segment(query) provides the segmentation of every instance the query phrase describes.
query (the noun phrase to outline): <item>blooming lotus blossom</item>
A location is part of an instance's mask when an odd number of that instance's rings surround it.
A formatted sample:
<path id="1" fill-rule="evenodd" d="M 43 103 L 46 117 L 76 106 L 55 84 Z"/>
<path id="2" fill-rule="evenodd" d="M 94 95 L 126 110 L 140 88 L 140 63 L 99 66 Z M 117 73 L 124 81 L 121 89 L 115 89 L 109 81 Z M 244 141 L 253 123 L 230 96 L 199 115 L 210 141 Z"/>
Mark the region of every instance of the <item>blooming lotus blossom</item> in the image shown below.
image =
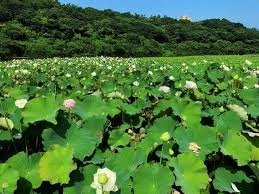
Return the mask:
<path id="1" fill-rule="evenodd" d="M 112 191 L 115 192 L 119 189 L 118 188 L 115 184 L 116 182 L 116 173 L 112 171 L 107 168 L 102 168 L 104 169 L 98 169 L 96 173 L 94 175 L 94 180 L 91 185 L 92 188 L 96 189 L 96 194 L 103 194 L 104 192 L 109 193 Z"/>
<path id="2" fill-rule="evenodd" d="M 197 84 L 195 82 L 191 81 L 186 81 L 185 88 L 188 89 L 197 89 Z"/>
<path id="3" fill-rule="evenodd" d="M 255 84 L 254 86 L 255 88 L 259 88 L 259 84 Z"/>
<path id="4" fill-rule="evenodd" d="M 148 75 L 151 75 L 152 77 L 153 73 L 152 71 L 148 71 Z"/>
<path id="5" fill-rule="evenodd" d="M 93 77 L 95 77 L 97 75 L 96 72 L 92 72 L 91 75 Z"/>
<path id="6" fill-rule="evenodd" d="M 125 98 L 125 96 L 121 93 L 117 91 L 113 92 L 112 92 L 107 95 L 107 97 L 112 98 Z"/>
<path id="7" fill-rule="evenodd" d="M 160 86 L 159 89 L 160 92 L 169 93 L 170 92 L 170 88 L 166 86 Z"/>
<path id="8" fill-rule="evenodd" d="M 64 99 L 63 105 L 67 108 L 71 109 L 75 107 L 76 103 L 76 101 L 72 99 L 66 99 L 65 101 Z"/>
<path id="9" fill-rule="evenodd" d="M 20 99 L 15 101 L 15 106 L 21 109 L 24 108 L 28 101 L 25 99 Z"/>
<path id="10" fill-rule="evenodd" d="M 139 86 L 139 82 L 138 81 L 134 81 L 133 84 L 135 86 Z"/>
<path id="11" fill-rule="evenodd" d="M 223 70 L 228 72 L 229 70 L 230 72 L 230 68 L 225 65 L 222 65 Z"/>
<path id="12" fill-rule="evenodd" d="M 248 60 L 245 60 L 245 63 L 248 65 L 252 65 L 252 62 Z"/>
<path id="13" fill-rule="evenodd" d="M 170 76 L 169 79 L 170 80 L 172 81 L 175 80 L 174 76 Z"/>
<path id="14" fill-rule="evenodd" d="M 241 119 L 245 121 L 249 120 L 248 119 L 248 117 L 247 113 L 244 108 L 239 106 L 235 104 L 229 104 L 231 105 L 227 105 L 227 106 L 231 111 L 236 112 Z"/>
<path id="15" fill-rule="evenodd" d="M 29 71 L 26 69 L 20 71 L 24 74 L 29 74 Z"/>
<path id="16" fill-rule="evenodd" d="M 71 76 L 71 74 L 67 73 L 65 76 L 68 78 L 72 77 Z"/>
<path id="17" fill-rule="evenodd" d="M 175 94 L 175 96 L 179 97 L 182 93 L 181 91 L 177 91 Z"/>

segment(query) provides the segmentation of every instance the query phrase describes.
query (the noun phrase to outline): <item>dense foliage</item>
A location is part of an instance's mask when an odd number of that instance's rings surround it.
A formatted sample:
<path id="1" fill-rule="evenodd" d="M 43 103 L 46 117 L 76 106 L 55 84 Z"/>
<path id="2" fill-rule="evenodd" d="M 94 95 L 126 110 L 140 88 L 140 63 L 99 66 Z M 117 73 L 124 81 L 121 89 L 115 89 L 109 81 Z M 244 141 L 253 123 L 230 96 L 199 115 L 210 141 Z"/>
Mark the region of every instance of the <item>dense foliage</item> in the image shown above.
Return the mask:
<path id="1" fill-rule="evenodd" d="M 259 121 L 259 79 L 258 59 L 249 56 L 239 57 L 225 57 L 221 56 L 165 59 L 143 59 L 139 60 L 114 58 L 85 58 L 30 60 L 0 62 L 0 193 L 6 194 L 51 193 L 78 194 L 89 194 L 100 193 L 99 183 L 106 184 L 106 190 L 122 194 L 165 194 L 181 192 L 185 194 L 233 193 L 254 194 L 258 188 L 259 174 L 259 147 L 258 143 Z M 94 177 L 98 176 L 98 181 Z"/>
<path id="2" fill-rule="evenodd" d="M 36 58 L 74 56 L 119 56 L 123 57 L 160 56 L 196 55 L 221 54 L 244 54 L 259 53 L 259 32 L 255 29 L 248 29 L 241 24 L 237 23 L 233 23 L 224 19 L 213 19 L 197 22 L 193 22 L 182 20 L 178 20 L 167 17 L 154 16 L 149 18 L 139 15 L 132 15 L 129 13 L 120 13 L 109 10 L 99 11 L 95 9 L 89 8 L 84 9 L 73 5 L 62 5 L 56 0 L 1 0 L 0 3 L 0 59 L 5 59 L 15 57 L 27 57 Z"/>

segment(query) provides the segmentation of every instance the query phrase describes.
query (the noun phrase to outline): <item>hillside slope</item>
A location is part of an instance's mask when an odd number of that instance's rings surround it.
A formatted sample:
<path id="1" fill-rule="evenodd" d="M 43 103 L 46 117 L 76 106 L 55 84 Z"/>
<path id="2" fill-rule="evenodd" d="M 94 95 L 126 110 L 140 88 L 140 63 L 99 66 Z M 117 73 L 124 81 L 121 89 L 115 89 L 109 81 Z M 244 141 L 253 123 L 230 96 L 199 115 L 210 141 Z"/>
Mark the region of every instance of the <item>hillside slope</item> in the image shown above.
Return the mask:
<path id="1" fill-rule="evenodd" d="M 62 5 L 56 0 L 1 0 L 0 5 L 0 39 L 2 43 L 0 46 L 0 59 L 5 59 L 15 57 L 22 57 L 41 58 L 58 56 L 62 57 L 67 56 L 95 56 L 99 55 L 128 57 L 157 56 L 203 55 L 212 54 L 246 54 L 259 53 L 259 32 L 255 29 L 249 29 L 239 23 L 233 23 L 227 20 L 213 19 L 197 22 L 193 22 L 158 16 L 154 17 L 146 17 L 139 15 L 133 15 L 129 13 L 120 13 L 109 10 L 101 11 L 91 8 L 82 8 L 71 5 Z"/>

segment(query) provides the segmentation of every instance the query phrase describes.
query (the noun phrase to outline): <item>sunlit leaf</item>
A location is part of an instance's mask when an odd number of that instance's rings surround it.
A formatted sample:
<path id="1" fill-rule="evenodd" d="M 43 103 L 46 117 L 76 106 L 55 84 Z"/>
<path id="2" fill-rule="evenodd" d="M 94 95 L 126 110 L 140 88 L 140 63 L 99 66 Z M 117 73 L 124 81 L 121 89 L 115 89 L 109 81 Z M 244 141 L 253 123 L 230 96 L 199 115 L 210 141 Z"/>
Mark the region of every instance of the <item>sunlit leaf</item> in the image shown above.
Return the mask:
<path id="1" fill-rule="evenodd" d="M 60 146 L 57 145 L 52 147 L 54 148 L 50 150 L 45 153 L 40 160 L 39 165 L 39 174 L 40 176 L 43 181 L 48 181 L 52 184 L 60 183 L 61 184 L 67 184 L 70 180 L 69 176 L 71 172 L 77 168 L 76 164 L 73 161 L 73 149 L 70 147 L 66 147 L 64 148 Z"/>
<path id="2" fill-rule="evenodd" d="M 134 175 L 133 180 L 134 193 L 137 194 L 149 193 L 150 194 L 163 194 L 171 192 L 171 188 L 174 183 L 174 176 L 172 171 L 167 167 L 156 164 L 150 165 L 152 164 L 145 164 L 139 167 Z"/>
<path id="3" fill-rule="evenodd" d="M 193 153 L 188 152 L 179 155 L 175 158 L 171 159 L 169 163 L 170 166 L 174 167 L 174 173 L 176 177 L 176 185 L 181 187 L 181 190 L 186 194 L 200 194 L 201 189 L 206 189 L 206 188 L 209 183 L 209 176 L 208 176 L 206 167 L 201 159 L 193 154 Z"/>

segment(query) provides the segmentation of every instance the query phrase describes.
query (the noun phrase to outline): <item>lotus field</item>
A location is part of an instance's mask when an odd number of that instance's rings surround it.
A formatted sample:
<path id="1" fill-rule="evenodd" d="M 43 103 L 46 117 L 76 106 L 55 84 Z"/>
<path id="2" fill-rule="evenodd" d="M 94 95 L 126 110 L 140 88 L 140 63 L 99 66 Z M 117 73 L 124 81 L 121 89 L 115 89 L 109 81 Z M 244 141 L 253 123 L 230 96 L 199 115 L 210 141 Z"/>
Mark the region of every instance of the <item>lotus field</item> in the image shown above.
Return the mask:
<path id="1" fill-rule="evenodd" d="M 123 59 L 119 58 L 60 58 L 37 60 L 16 60 L 0 63 L 0 194 L 56 193 L 73 194 L 179 194 L 239 193 L 248 194 L 258 193 L 259 177 L 259 58 L 255 56 L 206 56 L 200 57 Z"/>

